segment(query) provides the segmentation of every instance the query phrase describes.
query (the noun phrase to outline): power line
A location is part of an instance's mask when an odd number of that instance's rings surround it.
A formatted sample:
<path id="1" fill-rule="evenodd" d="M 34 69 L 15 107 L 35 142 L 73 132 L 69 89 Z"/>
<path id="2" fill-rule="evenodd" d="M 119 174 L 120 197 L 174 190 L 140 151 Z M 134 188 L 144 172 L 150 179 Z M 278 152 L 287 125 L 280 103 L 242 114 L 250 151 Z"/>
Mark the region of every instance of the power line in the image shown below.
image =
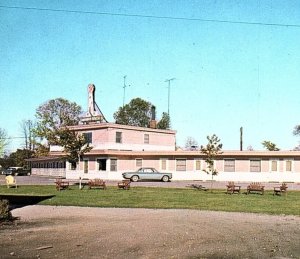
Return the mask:
<path id="1" fill-rule="evenodd" d="M 273 23 L 256 22 L 240 21 L 228 20 L 210 19 L 194 18 L 184 17 L 168 16 L 146 15 L 136 14 L 120 13 L 106 12 L 86 11 L 74 10 L 64 9 L 42 8 L 30 7 L 10 6 L 0 5 L 0 8 L 11 9 L 30 10 L 39 11 L 62 12 L 66 13 L 89 14 L 93 15 L 118 16 L 127 17 L 140 18 L 161 19 L 174 20 L 193 21 L 202 22 L 221 23 L 236 24 L 249 25 L 268 26 L 285 27 L 289 27 L 300 28 L 300 24 L 295 24 Z"/>

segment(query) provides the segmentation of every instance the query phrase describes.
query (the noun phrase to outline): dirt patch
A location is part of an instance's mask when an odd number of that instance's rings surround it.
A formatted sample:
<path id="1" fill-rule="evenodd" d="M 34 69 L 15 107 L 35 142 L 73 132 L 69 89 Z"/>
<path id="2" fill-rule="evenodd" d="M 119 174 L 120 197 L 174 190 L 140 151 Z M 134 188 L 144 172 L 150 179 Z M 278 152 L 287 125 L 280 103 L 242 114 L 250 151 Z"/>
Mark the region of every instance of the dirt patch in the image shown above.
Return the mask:
<path id="1" fill-rule="evenodd" d="M 20 221 L 12 225 L 0 226 L 1 233 L 0 238 L 0 258 L 135 258 L 300 258 L 300 217 L 288 216 L 271 216 L 267 215 L 186 210 L 123 209 L 38 206 L 28 206 L 23 208 L 13 210 L 13 216 L 20 217 Z"/>

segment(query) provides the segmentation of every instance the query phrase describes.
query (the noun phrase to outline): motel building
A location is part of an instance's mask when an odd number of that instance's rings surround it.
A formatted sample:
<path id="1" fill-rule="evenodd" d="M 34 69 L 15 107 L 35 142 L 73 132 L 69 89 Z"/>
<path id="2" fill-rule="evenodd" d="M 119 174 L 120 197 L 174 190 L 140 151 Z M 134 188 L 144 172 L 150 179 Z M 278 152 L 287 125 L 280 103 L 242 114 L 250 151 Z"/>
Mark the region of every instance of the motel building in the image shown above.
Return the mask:
<path id="1" fill-rule="evenodd" d="M 211 176 L 202 171 L 206 168 L 205 155 L 198 151 L 190 151 L 176 150 L 176 131 L 156 129 L 156 118 L 152 117 L 149 128 L 121 125 L 107 122 L 94 100 L 95 86 L 92 92 L 89 84 L 89 111 L 82 119 L 79 125 L 69 128 L 84 135 L 92 148 L 90 152 L 84 154 L 78 163 L 69 163 L 64 157 L 63 147 L 51 146 L 49 156 L 30 159 L 33 175 L 46 175 L 56 177 L 64 177 L 68 179 L 93 179 L 97 178 L 109 180 L 121 180 L 123 172 L 136 170 L 142 167 L 153 167 L 160 171 L 172 172 L 173 176 L 172 180 L 200 180 L 204 181 L 211 180 Z M 217 181 L 266 182 L 300 182 L 300 151 L 224 151 L 215 159 L 215 166 L 219 174 L 213 178 Z"/>

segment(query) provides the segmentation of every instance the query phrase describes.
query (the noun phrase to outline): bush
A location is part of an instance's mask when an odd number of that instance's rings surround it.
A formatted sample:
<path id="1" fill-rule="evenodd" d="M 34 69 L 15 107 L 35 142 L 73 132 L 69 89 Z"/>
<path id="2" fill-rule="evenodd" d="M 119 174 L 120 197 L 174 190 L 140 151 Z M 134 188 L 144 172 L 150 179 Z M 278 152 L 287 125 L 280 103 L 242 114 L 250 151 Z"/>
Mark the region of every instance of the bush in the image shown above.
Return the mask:
<path id="1" fill-rule="evenodd" d="M 12 215 L 9 209 L 9 204 L 8 200 L 0 200 L 0 222 L 7 221 L 11 221 L 12 219 Z"/>

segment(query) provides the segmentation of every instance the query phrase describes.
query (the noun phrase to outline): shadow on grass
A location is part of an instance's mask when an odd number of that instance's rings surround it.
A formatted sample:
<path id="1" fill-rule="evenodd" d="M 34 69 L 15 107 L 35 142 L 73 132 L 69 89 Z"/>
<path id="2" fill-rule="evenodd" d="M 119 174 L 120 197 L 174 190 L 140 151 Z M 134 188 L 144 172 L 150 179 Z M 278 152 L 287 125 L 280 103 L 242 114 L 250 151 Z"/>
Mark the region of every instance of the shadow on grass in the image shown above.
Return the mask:
<path id="1" fill-rule="evenodd" d="M 28 195 L 10 194 L 0 194 L 0 200 L 8 200 L 10 210 L 17 208 L 20 208 L 25 206 L 32 205 L 36 204 L 44 200 L 54 197 L 56 195 Z"/>

